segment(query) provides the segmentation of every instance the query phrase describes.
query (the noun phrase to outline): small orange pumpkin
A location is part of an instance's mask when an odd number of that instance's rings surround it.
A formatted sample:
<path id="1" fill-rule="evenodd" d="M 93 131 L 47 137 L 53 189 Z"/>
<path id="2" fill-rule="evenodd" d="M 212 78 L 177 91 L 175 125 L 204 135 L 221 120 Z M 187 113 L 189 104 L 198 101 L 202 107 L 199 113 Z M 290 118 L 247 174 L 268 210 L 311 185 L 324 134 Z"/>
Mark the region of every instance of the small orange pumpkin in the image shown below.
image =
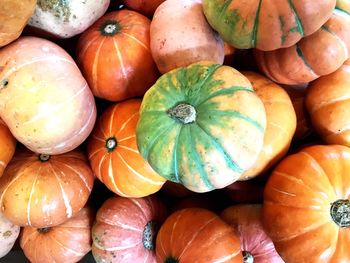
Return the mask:
<path id="1" fill-rule="evenodd" d="M 0 150 L 0 177 L 1 177 L 7 165 L 12 158 L 14 154 L 16 146 L 16 140 L 11 133 L 7 126 L 2 120 L 0 117 Z"/>

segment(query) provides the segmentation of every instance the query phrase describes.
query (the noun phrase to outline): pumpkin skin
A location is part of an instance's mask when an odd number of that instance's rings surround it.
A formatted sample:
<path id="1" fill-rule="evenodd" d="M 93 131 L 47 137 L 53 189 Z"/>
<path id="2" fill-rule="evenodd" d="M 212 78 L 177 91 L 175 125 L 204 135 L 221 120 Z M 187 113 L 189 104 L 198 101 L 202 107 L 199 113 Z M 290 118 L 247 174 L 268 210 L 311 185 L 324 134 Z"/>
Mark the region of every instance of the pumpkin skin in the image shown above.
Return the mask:
<path id="1" fill-rule="evenodd" d="M 148 90 L 143 99 L 140 111 L 140 116 L 136 132 L 137 145 L 140 152 L 158 174 L 169 180 L 181 183 L 187 188 L 195 192 L 206 192 L 218 188 L 222 188 L 234 182 L 247 170 L 254 164 L 262 148 L 266 124 L 266 116 L 264 106 L 259 97 L 254 93 L 249 80 L 233 68 L 205 62 L 192 64 L 188 67 L 174 70 L 164 75 Z"/>
<path id="2" fill-rule="evenodd" d="M 16 225 L 15 225 L 11 222 L 0 212 L 0 245 L 1 243 L 0 250 L 0 258 L 4 257 L 5 255 L 9 253 L 13 246 L 20 232 L 20 227 Z"/>
<path id="3" fill-rule="evenodd" d="M 218 35 L 210 26 L 206 20 L 202 10 L 202 5 L 201 0 L 167 0 L 158 7 L 153 17 L 150 28 L 151 40 L 151 47 L 152 55 L 160 72 L 164 74 L 175 68 L 188 66 L 190 64 L 202 61 L 211 61 L 215 63 L 222 64 L 225 56 L 224 47 L 224 43 Z"/>
<path id="4" fill-rule="evenodd" d="M 329 75 L 320 78 L 310 84 L 307 93 L 305 101 L 307 109 L 311 119 L 312 124 L 315 130 L 327 144 L 339 144 L 347 146 L 350 146 L 350 132 L 348 124 L 348 120 L 350 115 L 349 104 L 350 106 L 350 100 L 348 100 L 350 83 L 350 63 L 345 63 L 342 67 L 335 72 Z"/>
<path id="5" fill-rule="evenodd" d="M 26 149 L 19 149 L 9 164 L 3 175 L 0 179 L 0 201 L 1 209 L 5 216 L 16 225 L 23 226 L 31 226 L 37 228 L 51 227 L 62 223 L 76 214 L 86 203 L 92 189 L 94 177 L 86 159 L 81 152 L 74 151 L 60 155 L 55 155 L 51 156 L 43 154 L 39 155 L 31 152 Z"/>
<path id="6" fill-rule="evenodd" d="M 203 0 L 203 9 L 206 17 L 213 28 L 220 33 L 221 37 L 226 41 L 237 48 L 241 49 L 256 48 L 265 51 L 288 47 L 299 41 L 302 37 L 310 35 L 320 28 L 329 18 L 336 4 L 336 0 L 327 0 L 315 2 L 311 2 L 307 0 L 292 1 L 256 0 L 233 1 L 213 0 Z"/>
<path id="7" fill-rule="evenodd" d="M 280 49 L 268 52 L 257 51 L 255 52 L 257 64 L 262 72 L 272 80 L 279 83 L 292 85 L 306 83 L 314 80 L 320 77 L 331 73 L 335 71 L 349 58 L 350 46 L 350 4 L 349 0 L 338 0 L 337 7 L 333 12 L 331 18 L 315 33 L 303 39 L 295 45 L 285 49 Z M 347 3 L 343 10 L 340 6 L 343 3 Z"/>
<path id="8" fill-rule="evenodd" d="M 252 262 L 257 263 L 284 263 L 284 262 L 275 250 L 272 240 L 269 238 L 264 229 L 261 220 L 261 204 L 248 205 L 237 205 L 228 207 L 221 213 L 220 217 L 228 224 L 234 228 L 240 239 L 241 249 L 244 258 L 243 262 L 246 263 Z"/>
<path id="9" fill-rule="evenodd" d="M 158 74 L 157 68 L 153 60 L 150 49 L 150 20 L 142 15 L 130 10 L 121 10 L 106 14 L 95 23 L 86 31 L 82 35 L 79 39 L 77 46 L 77 61 L 92 90 L 93 94 L 97 97 L 106 99 L 112 101 L 118 101 L 133 97 L 142 96 L 149 87 L 157 80 Z"/>
<path id="10" fill-rule="evenodd" d="M 96 117 L 96 107 L 93 95 L 81 73 L 71 57 L 61 48 L 48 40 L 32 37 L 23 37 L 0 50 L 0 116 L 7 125 L 14 137 L 32 151 L 39 153 L 54 154 L 61 154 L 72 150 L 79 146 L 88 136 L 92 131 Z"/>
<path id="11" fill-rule="evenodd" d="M 33 263 L 45 263 L 49 262 L 66 263 L 70 263 L 79 262 L 91 249 L 91 230 L 94 218 L 94 214 L 91 208 L 83 208 L 72 218 L 57 226 L 50 228 L 40 228 L 24 227 L 20 237 L 20 245 L 26 257 Z"/>
<path id="12" fill-rule="evenodd" d="M 243 75 L 248 78 L 257 94 L 264 104 L 267 117 L 267 125 L 264 140 L 264 145 L 254 166 L 242 175 L 239 180 L 247 180 L 255 177 L 264 172 L 280 160 L 287 152 L 289 148 L 296 129 L 296 115 L 291 101 L 288 95 L 283 88 L 279 86 L 263 76 L 253 72 L 242 72 Z"/>
<path id="13" fill-rule="evenodd" d="M 276 250 L 286 262 L 327 262 L 332 263 L 350 261 L 350 255 L 347 248 L 350 241 L 349 213 L 350 207 L 350 180 L 348 174 L 350 167 L 350 149 L 344 146 L 336 145 L 323 146 L 318 145 L 304 148 L 299 152 L 289 156 L 280 162 L 270 177 L 264 190 L 263 220 L 264 228 L 274 243 Z"/>
<path id="14" fill-rule="evenodd" d="M 125 5 L 129 8 L 138 12 L 146 16 L 151 17 L 152 17 L 155 11 L 159 5 L 165 1 L 166 0 L 124 0 Z"/>
<path id="15" fill-rule="evenodd" d="M 223 221 L 214 213 L 208 210 L 200 208 L 185 208 L 170 215 L 162 225 L 158 233 L 156 245 L 157 262 L 175 262 L 182 263 L 193 262 L 194 258 L 199 263 L 209 263 L 220 262 L 224 263 L 242 262 L 243 258 L 240 252 L 240 246 L 239 239 L 236 235 L 231 227 Z"/>
<path id="16" fill-rule="evenodd" d="M 26 0 L 20 1 L 6 0 L 2 0 L 0 8 L 0 22 L 1 20 L 0 29 L 0 47 L 4 46 L 10 43 L 19 37 L 23 29 L 32 15 L 34 11 L 36 4 L 36 0 Z"/>
<path id="17" fill-rule="evenodd" d="M 154 263 L 156 262 L 155 248 L 154 244 L 159 226 L 161 225 L 165 218 L 165 207 L 160 201 L 153 196 L 142 198 L 135 198 L 113 197 L 105 201 L 97 213 L 96 220 L 92 229 L 92 239 L 93 237 L 92 253 L 94 258 L 97 263 L 109 262 L 114 263 L 120 262 L 131 263 L 137 262 Z"/>
<path id="18" fill-rule="evenodd" d="M 93 170 L 97 177 L 112 191 L 120 196 L 131 197 L 141 197 L 149 195 L 158 191 L 164 183 L 165 179 L 157 174 L 143 158 L 138 151 L 136 143 L 136 127 L 138 119 L 141 100 L 128 100 L 111 106 L 104 112 L 97 123 L 88 143 L 88 154 L 90 163 Z"/>
<path id="19" fill-rule="evenodd" d="M 13 156 L 15 152 L 16 144 L 16 140 L 11 133 L 6 125 L 2 120 L 0 117 L 0 150 L 1 148 L 0 155 L 0 177 L 1 177 L 8 163 L 9 163 Z"/>

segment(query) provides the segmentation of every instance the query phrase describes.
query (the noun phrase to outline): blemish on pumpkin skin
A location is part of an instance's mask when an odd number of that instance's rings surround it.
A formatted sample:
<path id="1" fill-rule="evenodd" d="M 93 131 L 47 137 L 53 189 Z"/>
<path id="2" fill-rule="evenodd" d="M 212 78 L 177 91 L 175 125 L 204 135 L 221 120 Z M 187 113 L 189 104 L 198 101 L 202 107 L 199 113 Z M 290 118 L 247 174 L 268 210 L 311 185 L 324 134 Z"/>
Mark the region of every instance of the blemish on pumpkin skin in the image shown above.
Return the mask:
<path id="1" fill-rule="evenodd" d="M 6 238 L 10 237 L 12 234 L 13 233 L 9 230 L 3 233 L 3 237 Z"/>

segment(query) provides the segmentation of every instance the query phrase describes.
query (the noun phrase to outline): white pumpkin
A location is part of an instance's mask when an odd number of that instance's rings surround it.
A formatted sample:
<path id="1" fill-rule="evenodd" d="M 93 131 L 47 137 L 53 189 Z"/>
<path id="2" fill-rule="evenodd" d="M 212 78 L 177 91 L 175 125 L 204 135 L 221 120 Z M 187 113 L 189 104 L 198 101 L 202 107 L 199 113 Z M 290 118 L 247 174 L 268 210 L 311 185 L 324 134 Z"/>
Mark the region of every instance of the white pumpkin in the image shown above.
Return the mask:
<path id="1" fill-rule="evenodd" d="M 0 258 L 4 257 L 12 248 L 20 232 L 20 227 L 11 223 L 8 219 L 4 217 L 4 216 L 0 211 Z"/>
<path id="2" fill-rule="evenodd" d="M 34 15 L 30 18 L 29 25 L 40 29 L 60 38 L 69 38 L 83 32 L 99 18 L 105 13 L 110 3 L 110 0 L 38 0 Z"/>

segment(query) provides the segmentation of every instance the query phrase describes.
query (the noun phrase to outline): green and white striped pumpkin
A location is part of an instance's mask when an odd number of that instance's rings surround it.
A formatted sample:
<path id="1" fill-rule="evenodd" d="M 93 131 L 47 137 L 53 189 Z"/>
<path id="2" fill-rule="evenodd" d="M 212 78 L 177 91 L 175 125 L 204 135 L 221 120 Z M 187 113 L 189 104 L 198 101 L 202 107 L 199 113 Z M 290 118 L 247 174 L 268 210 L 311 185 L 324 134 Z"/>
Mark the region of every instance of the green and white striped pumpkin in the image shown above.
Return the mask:
<path id="1" fill-rule="evenodd" d="M 266 124 L 266 115 L 263 103 L 255 93 L 249 81 L 240 73 L 231 67 L 219 65 L 207 62 L 193 64 L 187 67 L 173 70 L 163 75 L 145 94 L 140 111 L 140 116 L 137 128 L 137 143 L 140 153 L 149 162 L 153 169 L 166 179 L 183 184 L 187 188 L 196 192 L 205 192 L 215 189 L 224 187 L 234 182 L 248 169 L 254 164 L 262 148 Z"/>

